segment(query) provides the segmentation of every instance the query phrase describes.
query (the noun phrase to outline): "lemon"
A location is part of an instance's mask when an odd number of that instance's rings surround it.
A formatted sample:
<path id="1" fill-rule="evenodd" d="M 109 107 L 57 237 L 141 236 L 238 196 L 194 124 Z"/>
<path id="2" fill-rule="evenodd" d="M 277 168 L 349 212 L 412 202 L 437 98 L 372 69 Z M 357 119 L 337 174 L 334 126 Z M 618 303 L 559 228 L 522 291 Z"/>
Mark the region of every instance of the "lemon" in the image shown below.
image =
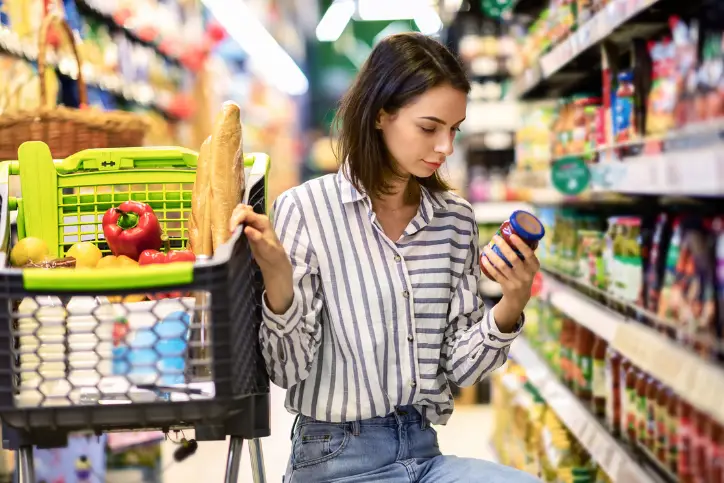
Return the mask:
<path id="1" fill-rule="evenodd" d="M 18 242 L 11 251 L 10 256 L 10 261 L 12 265 L 17 267 L 25 265 L 30 262 L 40 263 L 46 259 L 50 254 L 49 249 L 44 240 L 34 237 L 26 237 Z"/>
<path id="2" fill-rule="evenodd" d="M 102 253 L 100 249 L 91 242 L 80 242 L 73 245 L 67 252 L 66 256 L 75 258 L 76 262 L 76 268 L 96 268 L 102 257 Z"/>

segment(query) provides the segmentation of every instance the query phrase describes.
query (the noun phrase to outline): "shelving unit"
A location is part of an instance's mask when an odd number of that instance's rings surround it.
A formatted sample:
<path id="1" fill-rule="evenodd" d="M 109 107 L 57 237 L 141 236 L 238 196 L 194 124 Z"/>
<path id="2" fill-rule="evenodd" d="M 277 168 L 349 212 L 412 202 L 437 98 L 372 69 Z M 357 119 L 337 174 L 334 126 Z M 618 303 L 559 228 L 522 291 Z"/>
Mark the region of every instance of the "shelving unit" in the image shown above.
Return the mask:
<path id="1" fill-rule="evenodd" d="M 519 98 L 523 99 L 556 96 L 561 95 L 573 86 L 580 83 L 595 72 L 600 72 L 600 68 L 590 68 L 600 65 L 601 54 L 598 46 L 603 40 L 623 45 L 635 37 L 645 37 L 662 29 L 666 24 L 665 16 L 660 16 L 652 7 L 667 0 L 613 0 L 561 43 L 555 46 L 548 52 L 541 55 L 537 61 L 516 79 L 514 88 Z M 647 13 L 646 18 L 639 18 L 643 13 Z"/>
<path id="2" fill-rule="evenodd" d="M 570 390 L 562 384 L 556 375 L 536 353 L 526 340 L 520 336 L 511 346 L 510 357 L 525 369 L 527 379 L 539 392 L 548 405 L 586 449 L 594 460 L 598 462 L 615 483 L 656 483 L 663 481 L 655 474 L 645 469 L 633 453 L 615 439 Z"/>
<path id="3" fill-rule="evenodd" d="M 598 295 L 610 305 L 622 308 L 632 314 L 643 314 L 643 310 L 633 305 L 613 298 L 605 293 L 592 288 L 583 286 L 572 278 L 550 270 L 546 270 L 545 285 L 549 286 L 551 304 L 572 319 L 608 341 L 613 348 L 642 370 L 674 390 L 678 396 L 724 425 L 724 406 L 721 402 L 721 390 L 724 386 L 724 368 L 701 358 L 669 337 L 652 328 L 605 307 L 583 294 L 574 287 L 580 287 Z"/>

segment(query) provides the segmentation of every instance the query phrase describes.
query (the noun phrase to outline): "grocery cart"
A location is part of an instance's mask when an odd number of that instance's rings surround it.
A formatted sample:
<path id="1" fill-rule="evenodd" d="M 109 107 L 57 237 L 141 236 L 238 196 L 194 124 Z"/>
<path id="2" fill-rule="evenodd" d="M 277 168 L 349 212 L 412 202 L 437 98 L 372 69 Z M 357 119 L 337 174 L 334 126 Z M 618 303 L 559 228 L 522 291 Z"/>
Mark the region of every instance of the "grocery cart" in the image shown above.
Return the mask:
<path id="1" fill-rule="evenodd" d="M 32 448 L 66 447 L 69 433 L 88 432 L 98 434 L 111 431 L 195 429 L 195 441 L 230 440 L 225 482 L 237 482 L 243 440 L 249 441 L 254 482 L 265 482 L 260 438 L 269 435 L 269 381 L 256 337 L 261 318 L 262 279 L 241 227 L 211 258 L 141 267 L 82 269 L 6 268 L 9 249 L 22 239 L 39 238 L 45 241 L 52 257 L 62 258 L 75 243 L 90 242 L 108 254 L 101 223 L 104 211 L 130 199 L 150 204 L 168 236 L 172 248 L 180 249 L 186 246 L 197 153 L 180 148 L 128 148 L 84 150 L 62 160 L 54 160 L 47 144 L 29 141 L 19 147 L 17 161 L 0 162 L 0 242 L 3 248 L 0 258 L 0 350 L 0 416 L 3 422 L 3 448 L 15 450 L 20 483 L 35 483 Z M 246 188 L 244 198 L 258 213 L 265 213 L 269 158 L 261 153 L 245 156 Z M 9 197 L 9 179 L 18 175 L 22 198 Z"/>

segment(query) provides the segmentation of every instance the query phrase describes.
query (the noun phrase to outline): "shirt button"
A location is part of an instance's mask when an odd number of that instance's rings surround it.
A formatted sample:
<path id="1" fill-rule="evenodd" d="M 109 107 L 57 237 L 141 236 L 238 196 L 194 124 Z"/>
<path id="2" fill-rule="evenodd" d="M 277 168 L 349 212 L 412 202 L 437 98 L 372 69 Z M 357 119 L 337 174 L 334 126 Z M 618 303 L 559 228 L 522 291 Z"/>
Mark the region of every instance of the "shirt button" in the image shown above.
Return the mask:
<path id="1" fill-rule="evenodd" d="M 491 341 L 497 341 L 498 339 L 495 335 L 489 334 L 488 337 Z"/>
<path id="2" fill-rule="evenodd" d="M 395 262 L 400 262 L 402 260 L 400 256 L 398 255 L 397 254 L 394 258 Z"/>
<path id="3" fill-rule="evenodd" d="M 413 342 L 414 340 L 414 339 L 413 335 L 408 335 L 407 339 L 409 342 Z"/>
<path id="4" fill-rule="evenodd" d="M 404 298 L 409 298 L 410 294 L 409 295 L 409 291 L 405 290 L 402 294 Z"/>
<path id="5" fill-rule="evenodd" d="M 413 380 L 410 382 L 410 386 L 414 388 L 414 386 L 415 388 L 417 384 L 415 380 Z"/>
<path id="6" fill-rule="evenodd" d="M 284 326 L 282 324 L 278 323 L 277 322 L 276 326 L 278 330 L 283 330 L 284 328 Z"/>

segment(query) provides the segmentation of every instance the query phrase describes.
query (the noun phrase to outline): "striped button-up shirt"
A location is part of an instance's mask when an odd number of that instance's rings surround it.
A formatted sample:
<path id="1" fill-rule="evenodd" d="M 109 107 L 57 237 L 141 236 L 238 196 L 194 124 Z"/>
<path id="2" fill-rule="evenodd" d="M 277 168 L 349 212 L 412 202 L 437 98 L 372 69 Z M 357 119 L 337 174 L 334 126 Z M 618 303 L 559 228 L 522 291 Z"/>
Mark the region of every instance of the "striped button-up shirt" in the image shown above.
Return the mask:
<path id="1" fill-rule="evenodd" d="M 398 406 L 413 404 L 431 423 L 444 424 L 454 409 L 450 381 L 462 387 L 476 383 L 505 362 L 510 345 L 523 327 L 522 318 L 513 333 L 502 333 L 496 325 L 492 310 L 487 312 L 476 288 L 480 276 L 478 230 L 470 204 L 453 193 L 431 193 L 423 188 L 419 210 L 398 241 L 388 239 L 376 218 L 369 197 L 356 190 L 342 171 L 313 180 L 282 194 L 274 204 L 274 228 L 291 260 L 293 268 L 294 298 L 286 314 L 276 315 L 264 304 L 260 338 L 269 374 L 276 384 L 288 389 L 286 403 L 288 410 L 323 421 L 342 422 L 388 415 Z"/>

